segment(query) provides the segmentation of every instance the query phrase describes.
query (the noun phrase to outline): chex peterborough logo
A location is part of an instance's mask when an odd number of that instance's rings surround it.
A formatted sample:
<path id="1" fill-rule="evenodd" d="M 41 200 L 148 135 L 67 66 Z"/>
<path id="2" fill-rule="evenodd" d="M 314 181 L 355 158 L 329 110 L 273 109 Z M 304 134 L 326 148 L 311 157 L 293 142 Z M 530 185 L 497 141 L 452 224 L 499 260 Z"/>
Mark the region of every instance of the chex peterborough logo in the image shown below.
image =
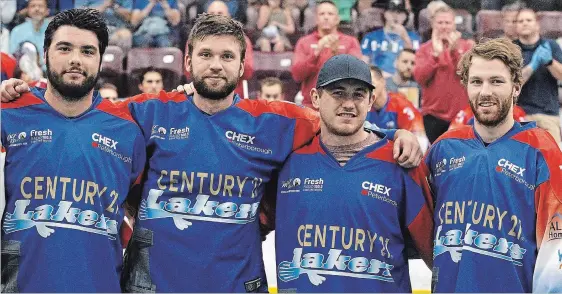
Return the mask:
<path id="1" fill-rule="evenodd" d="M 384 185 L 380 184 L 373 183 L 368 181 L 364 181 L 361 186 L 362 187 L 361 194 L 364 196 L 369 196 L 376 199 L 386 202 L 394 206 L 397 206 L 397 202 L 391 199 L 390 198 L 390 194 L 391 188 L 388 187 Z"/>
<path id="2" fill-rule="evenodd" d="M 117 146 L 119 142 L 106 136 L 104 136 L 98 133 L 92 133 L 92 147 L 97 148 L 118 158 L 126 163 L 132 162 L 132 158 L 117 152 Z"/>
<path id="3" fill-rule="evenodd" d="M 519 166 L 515 164 L 504 158 L 503 158 L 498 161 L 496 168 L 496 171 L 514 180 L 519 183 L 524 185 L 530 190 L 535 190 L 535 185 L 528 183 L 525 179 L 525 173 L 526 169 Z"/>
<path id="4" fill-rule="evenodd" d="M 236 132 L 231 130 L 225 131 L 225 136 L 229 142 L 237 146 L 242 149 L 250 151 L 262 153 L 267 155 L 272 154 L 272 149 L 265 149 L 254 145 L 256 144 L 256 137 L 247 134 Z"/>

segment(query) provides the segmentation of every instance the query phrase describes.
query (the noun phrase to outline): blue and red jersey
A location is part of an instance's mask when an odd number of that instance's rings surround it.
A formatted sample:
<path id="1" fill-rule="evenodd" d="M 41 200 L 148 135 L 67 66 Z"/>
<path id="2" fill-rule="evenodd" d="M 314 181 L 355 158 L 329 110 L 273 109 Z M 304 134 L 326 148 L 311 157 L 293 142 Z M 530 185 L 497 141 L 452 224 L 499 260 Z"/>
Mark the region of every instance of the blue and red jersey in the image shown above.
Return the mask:
<path id="1" fill-rule="evenodd" d="M 17 63 L 15 59 L 11 56 L 3 52 L 0 52 L 0 81 L 6 80 L 14 77 L 15 70 L 17 66 Z"/>
<path id="2" fill-rule="evenodd" d="M 379 110 L 372 108 L 367 115 L 366 121 L 373 123 L 379 127 L 384 128 L 395 129 L 393 128 L 404 129 L 413 132 L 425 132 L 422 115 L 404 95 L 400 93 L 388 93 L 388 99 L 386 104 Z"/>
<path id="3" fill-rule="evenodd" d="M 77 117 L 65 117 L 49 105 L 44 98 L 44 90 L 34 88 L 16 101 L 2 104 L 1 144 L 6 157 L 4 171 L 6 205 L 2 220 L 2 292 L 120 292 L 119 280 L 122 266 L 122 246 L 118 232 L 124 217 L 122 205 L 131 189 L 139 184 L 145 161 L 145 151 L 143 138 L 139 128 L 130 115 L 95 93 L 90 108 Z"/>
<path id="4" fill-rule="evenodd" d="M 397 165 L 392 155 L 392 143 L 385 138 L 357 153 L 342 167 L 321 142 L 318 135 L 310 144 L 294 152 L 288 159 L 280 172 L 276 204 L 276 237 L 277 285 L 280 292 L 411 292 L 408 264 L 405 248 L 405 234 L 410 234 L 425 261 L 431 262 L 432 230 L 432 205 L 430 197 L 424 197 L 423 189 L 428 192 L 429 187 L 420 168 L 408 171 Z"/>
<path id="5" fill-rule="evenodd" d="M 273 171 L 279 168 L 291 152 L 311 140 L 319 129 L 319 120 L 315 112 L 290 103 L 240 99 L 236 96 L 232 106 L 211 116 L 198 109 L 190 95 L 161 92 L 159 96 L 142 95 L 132 98 L 127 104 L 133 116 L 140 126 L 146 143 L 148 163 L 139 210 L 132 237 L 126 252 L 123 285 L 123 291 L 138 292 L 152 291 L 163 292 L 233 292 L 264 291 L 268 289 L 262 260 L 261 239 L 259 231 L 258 208 L 266 184 L 271 181 Z"/>
<path id="6" fill-rule="evenodd" d="M 516 123 L 502 138 L 485 145 L 472 126 L 465 126 L 445 133 L 433 145 L 425 159 L 436 204 L 434 220 L 435 224 L 433 274 L 433 292 L 561 292 L 562 240 L 562 155 L 552 137 L 545 131 L 536 127 L 535 123 Z"/>

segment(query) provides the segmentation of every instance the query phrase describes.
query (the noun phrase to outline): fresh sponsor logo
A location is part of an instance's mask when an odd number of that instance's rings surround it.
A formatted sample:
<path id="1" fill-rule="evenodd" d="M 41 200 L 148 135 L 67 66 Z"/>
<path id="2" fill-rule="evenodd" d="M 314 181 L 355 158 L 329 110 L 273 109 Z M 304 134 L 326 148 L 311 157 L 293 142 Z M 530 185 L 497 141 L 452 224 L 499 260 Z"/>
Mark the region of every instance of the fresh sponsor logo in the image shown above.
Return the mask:
<path id="1" fill-rule="evenodd" d="M 303 186 L 302 190 L 306 192 L 320 192 L 323 190 L 323 186 L 324 182 L 322 178 L 315 179 L 305 178 L 303 182 Z"/>
<path id="2" fill-rule="evenodd" d="M 47 143 L 52 142 L 52 139 L 53 133 L 51 129 L 46 129 L 44 130 L 32 130 L 29 132 L 30 136 L 30 142 L 33 143 Z"/>
<path id="3" fill-rule="evenodd" d="M 188 139 L 190 131 L 190 128 L 186 126 L 187 127 L 179 128 L 173 128 L 175 127 L 170 128 L 169 135 L 169 139 L 172 140 L 184 139 Z"/>

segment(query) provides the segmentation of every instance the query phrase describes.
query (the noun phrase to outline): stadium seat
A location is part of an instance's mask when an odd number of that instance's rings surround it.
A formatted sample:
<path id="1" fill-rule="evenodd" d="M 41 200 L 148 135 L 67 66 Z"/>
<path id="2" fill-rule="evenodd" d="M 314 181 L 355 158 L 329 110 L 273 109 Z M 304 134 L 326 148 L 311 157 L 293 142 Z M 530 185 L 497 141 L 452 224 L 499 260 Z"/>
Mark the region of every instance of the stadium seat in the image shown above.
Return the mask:
<path id="1" fill-rule="evenodd" d="M 123 66 L 125 55 L 123 51 L 120 47 L 114 46 L 108 46 L 102 58 L 102 65 L 100 73 L 100 80 L 114 85 L 118 88 L 121 95 L 125 95 L 125 87 L 123 87 L 124 66 Z"/>
<path id="2" fill-rule="evenodd" d="M 180 49 L 172 47 L 166 48 L 134 48 L 130 50 L 127 56 L 128 63 L 127 66 L 127 70 L 129 95 L 139 94 L 138 86 L 139 82 L 139 72 L 146 67 L 153 67 L 160 70 L 162 72 L 164 85 L 164 89 L 175 89 L 177 85 L 181 82 L 183 74 L 183 55 Z"/>
<path id="3" fill-rule="evenodd" d="M 463 36 L 467 36 L 465 35 L 472 36 L 473 34 L 473 18 L 471 14 L 466 10 L 462 9 L 456 9 L 455 11 L 456 15 L 455 19 L 455 23 L 459 32 L 463 33 Z"/>
<path id="4" fill-rule="evenodd" d="M 299 84 L 293 81 L 290 73 L 293 56 L 293 52 L 271 53 L 260 52 L 256 51 L 254 54 L 254 74 L 252 79 L 248 81 L 249 85 L 249 93 L 250 97 L 256 97 L 259 90 L 259 81 L 266 77 L 276 77 L 280 79 L 284 82 L 285 94 L 287 100 L 292 101 L 299 89 Z"/>
<path id="5" fill-rule="evenodd" d="M 102 58 L 102 71 L 110 70 L 119 73 L 123 73 L 123 61 L 125 56 L 123 51 L 120 47 L 116 46 L 108 46 Z"/>
<path id="6" fill-rule="evenodd" d="M 494 38 L 499 37 L 503 35 L 502 22 L 502 17 L 500 11 L 490 10 L 480 10 L 476 15 L 476 24 L 477 30 L 476 32 L 478 40 L 483 37 L 488 38 Z"/>
<path id="7" fill-rule="evenodd" d="M 540 32 L 543 37 L 552 39 L 556 39 L 562 36 L 562 12 L 558 11 L 541 11 L 537 13 L 537 16 L 540 24 L 541 30 Z"/>

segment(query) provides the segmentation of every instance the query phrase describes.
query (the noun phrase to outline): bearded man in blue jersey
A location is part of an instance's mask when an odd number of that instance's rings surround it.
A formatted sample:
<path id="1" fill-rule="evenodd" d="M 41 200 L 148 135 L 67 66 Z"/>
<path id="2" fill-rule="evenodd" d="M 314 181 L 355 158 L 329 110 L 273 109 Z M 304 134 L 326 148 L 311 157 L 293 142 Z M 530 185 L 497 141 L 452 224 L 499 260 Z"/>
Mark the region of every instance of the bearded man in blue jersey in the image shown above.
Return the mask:
<path id="1" fill-rule="evenodd" d="M 562 154 L 553 138 L 548 132 L 537 127 L 535 122 L 520 123 L 513 120 L 513 107 L 521 90 L 523 60 L 520 49 L 508 39 L 495 39 L 478 44 L 464 55 L 459 65 L 459 73 L 468 93 L 470 106 L 475 116 L 474 124 L 444 133 L 432 146 L 425 160 L 436 205 L 434 219 L 435 224 L 433 274 L 433 292 L 562 292 L 562 280 L 560 252 L 562 246 Z"/>
<path id="2" fill-rule="evenodd" d="M 280 168 L 290 152 L 302 146 L 312 139 L 319 129 L 319 119 L 313 111 L 289 103 L 243 100 L 233 93 L 233 89 L 244 70 L 245 39 L 241 24 L 225 16 L 203 15 L 196 22 L 190 36 L 185 63 L 194 78 L 197 92 L 192 95 L 177 93 L 144 94 L 130 99 L 124 106 L 141 128 L 147 150 L 148 160 L 142 195 L 135 200 L 130 198 L 130 206 L 138 209 L 133 236 L 127 248 L 122 285 L 123 292 L 230 292 L 267 291 L 263 266 L 258 221 L 259 206 L 266 184 L 270 182 L 274 171 Z M 395 158 L 404 165 L 418 162 L 419 147 L 413 134 L 405 133 L 405 138 L 398 134 Z M 13 80 L 4 83 L 0 90 L 2 97 L 9 96 L 17 84 L 19 91 L 26 87 Z"/>
<path id="3" fill-rule="evenodd" d="M 48 25 L 45 35 L 45 58 L 48 71 L 47 89 L 34 88 L 14 102 L 2 104 L 1 143 L 5 164 L 0 165 L 5 171 L 0 188 L 6 204 L 2 219 L 1 247 L 2 257 L 1 292 L 117 292 L 121 290 L 119 281 L 123 262 L 119 230 L 123 222 L 124 213 L 122 206 L 127 196 L 139 184 L 146 158 L 144 140 L 140 130 L 130 115 L 103 98 L 93 89 L 99 73 L 101 60 L 108 43 L 108 31 L 101 15 L 95 9 L 72 9 L 58 13 Z"/>

